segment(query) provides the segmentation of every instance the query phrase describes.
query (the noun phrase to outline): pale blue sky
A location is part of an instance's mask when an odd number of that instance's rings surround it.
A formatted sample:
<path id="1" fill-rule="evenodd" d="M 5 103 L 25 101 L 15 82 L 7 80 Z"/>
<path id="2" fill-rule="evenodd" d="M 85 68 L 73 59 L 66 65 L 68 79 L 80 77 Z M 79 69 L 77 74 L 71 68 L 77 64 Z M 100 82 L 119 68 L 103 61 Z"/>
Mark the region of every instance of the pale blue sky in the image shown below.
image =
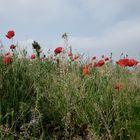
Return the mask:
<path id="1" fill-rule="evenodd" d="M 19 41 L 23 45 L 28 44 L 29 49 L 31 51 L 30 40 L 37 40 L 42 46 L 44 51 L 47 52 L 48 49 L 52 49 L 63 44 L 61 36 L 66 31 L 70 36 L 70 43 L 73 47 L 73 49 L 83 53 L 100 56 L 103 54 L 107 55 L 113 52 L 115 58 L 119 57 L 121 53 L 127 54 L 131 57 L 139 58 L 140 50 L 140 0 L 0 0 L 0 38 L 5 46 L 8 46 L 9 42 L 5 37 L 6 32 L 11 29 L 15 30 L 16 34 L 15 38 L 15 42 Z"/>

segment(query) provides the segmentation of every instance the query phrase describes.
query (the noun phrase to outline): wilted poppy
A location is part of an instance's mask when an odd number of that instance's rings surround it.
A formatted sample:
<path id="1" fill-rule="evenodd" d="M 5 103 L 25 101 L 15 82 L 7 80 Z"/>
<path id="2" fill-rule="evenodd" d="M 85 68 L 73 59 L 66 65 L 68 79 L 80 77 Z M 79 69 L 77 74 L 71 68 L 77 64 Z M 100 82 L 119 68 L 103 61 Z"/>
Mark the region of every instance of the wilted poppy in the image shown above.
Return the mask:
<path id="1" fill-rule="evenodd" d="M 62 52 L 62 47 L 59 47 L 54 50 L 55 55 L 56 55 Z"/>
<path id="2" fill-rule="evenodd" d="M 13 38 L 15 34 L 16 33 L 12 30 L 11 30 L 7 32 L 6 37 L 9 39 Z"/>

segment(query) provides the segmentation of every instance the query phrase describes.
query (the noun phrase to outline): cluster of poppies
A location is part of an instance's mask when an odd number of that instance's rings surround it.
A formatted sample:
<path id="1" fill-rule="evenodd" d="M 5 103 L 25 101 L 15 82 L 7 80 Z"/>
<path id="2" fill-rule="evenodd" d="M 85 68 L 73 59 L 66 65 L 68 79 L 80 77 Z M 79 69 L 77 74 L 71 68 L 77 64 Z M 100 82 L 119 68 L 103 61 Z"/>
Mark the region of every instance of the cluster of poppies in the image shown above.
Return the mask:
<path id="1" fill-rule="evenodd" d="M 103 66 L 107 62 L 109 62 L 107 61 L 112 62 L 111 58 L 110 60 L 109 57 L 104 57 L 106 56 L 102 55 L 102 59 L 98 60 L 97 60 L 95 55 L 92 59 L 92 62 L 83 66 L 82 68 L 82 72 L 84 76 L 88 74 L 89 72 L 89 70 L 91 66 L 95 68 L 96 68 Z M 133 59 L 123 58 L 125 59 L 121 59 L 116 62 L 118 65 L 123 67 L 130 66 L 128 67 L 136 66 L 138 63 L 138 61 L 134 59 Z M 79 58 L 79 55 L 77 55 L 73 56 L 72 52 L 70 52 L 69 51 L 68 56 L 70 59 L 71 60 L 73 61 Z M 61 47 L 57 47 L 54 51 L 54 56 L 56 56 L 62 52 L 63 50 L 63 48 Z M 35 56 L 34 53 L 31 57 L 31 59 L 35 59 Z M 52 60 L 54 60 L 54 59 L 51 55 Z"/>
<path id="2" fill-rule="evenodd" d="M 100 67 L 104 65 L 108 60 L 109 62 L 109 58 L 104 56 L 105 55 L 102 55 L 102 59 L 97 61 L 96 62 L 96 58 L 95 55 L 92 59 L 94 62 L 94 67 Z"/>
<path id="3" fill-rule="evenodd" d="M 7 39 L 12 39 L 12 44 L 10 45 L 10 49 L 13 51 L 16 47 L 17 46 L 13 44 L 13 37 L 15 36 L 15 32 L 13 30 L 9 30 L 6 35 L 5 35 Z M 2 56 L 3 60 L 3 64 L 7 64 L 12 62 L 12 54 L 9 52 L 6 53 Z"/>
<path id="4" fill-rule="evenodd" d="M 94 62 L 90 64 L 88 64 L 84 66 L 83 65 L 82 73 L 83 71 L 83 75 L 87 75 L 89 71 L 90 65 L 91 67 L 93 63 L 93 67 L 95 67 L 95 68 L 103 66 L 106 62 L 107 61 L 109 61 L 109 58 L 108 57 L 104 57 L 104 55 L 103 55 L 101 60 L 98 60 L 97 62 L 95 55 L 92 59 Z M 124 58 L 125 59 L 121 59 L 117 61 L 116 60 L 116 64 L 122 67 L 132 67 L 136 66 L 139 62 L 138 61 L 134 59 Z M 112 61 L 111 59 L 110 62 Z"/>
<path id="5" fill-rule="evenodd" d="M 96 56 L 95 55 L 92 59 L 92 63 L 86 64 L 88 65 L 83 66 L 82 71 L 82 72 L 84 76 L 88 74 L 89 72 L 89 68 L 92 66 L 95 68 L 103 66 L 108 60 L 109 62 L 109 58 L 104 56 L 105 55 L 102 55 L 102 59 L 100 60 L 96 60 Z"/>
<path id="6" fill-rule="evenodd" d="M 95 55 L 92 59 L 92 62 L 91 63 L 84 66 L 83 67 L 83 75 L 87 75 L 89 70 L 90 66 L 96 67 L 100 67 L 104 65 L 107 61 L 108 61 L 112 62 L 111 61 L 107 56 L 106 58 L 104 55 L 102 55 L 102 59 L 98 60 L 97 60 Z M 137 65 L 138 63 L 138 61 L 134 59 L 124 58 L 125 59 L 121 59 L 116 62 L 116 64 L 122 67 L 128 67 L 126 66 L 132 67 Z M 13 44 L 13 37 L 15 36 L 15 32 L 13 30 L 9 30 L 5 36 L 9 39 L 12 39 L 12 44 L 10 45 L 10 49 L 11 49 L 13 53 L 14 49 L 15 51 L 16 45 Z M 35 55 L 36 54 L 32 54 L 30 58 L 33 59 L 37 58 L 36 57 L 36 55 L 37 55 L 39 59 L 40 57 L 41 49 L 40 45 L 36 42 L 34 40 L 33 47 L 36 50 L 37 54 Z M 72 51 L 71 51 L 67 53 L 68 56 L 71 61 L 77 60 L 79 57 L 79 55 L 73 55 Z M 11 59 L 11 55 L 10 58 L 8 54 L 9 53 L 5 54 L 3 58 L 4 58 L 3 60 L 4 64 L 6 64 L 12 61 Z M 56 56 L 61 53 L 62 53 L 64 49 L 62 48 L 64 47 L 56 47 L 58 48 L 54 49 L 54 56 Z"/>

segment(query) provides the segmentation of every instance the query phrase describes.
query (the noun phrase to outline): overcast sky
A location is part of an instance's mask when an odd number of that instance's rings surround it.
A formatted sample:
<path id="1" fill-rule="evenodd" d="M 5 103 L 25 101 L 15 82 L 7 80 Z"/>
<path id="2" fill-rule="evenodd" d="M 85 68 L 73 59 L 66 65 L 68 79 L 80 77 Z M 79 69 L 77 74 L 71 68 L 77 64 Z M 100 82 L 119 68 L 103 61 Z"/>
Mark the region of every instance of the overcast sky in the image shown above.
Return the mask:
<path id="1" fill-rule="evenodd" d="M 73 50 L 91 55 L 101 56 L 102 54 L 109 55 L 112 51 L 115 58 L 119 57 L 121 53 L 127 54 L 131 57 L 134 57 L 140 59 L 140 0 L 0 0 L 0 38 L 7 49 L 10 43 L 8 39 L 4 36 L 8 30 L 13 30 L 17 33 L 14 39 L 15 42 L 22 42 L 21 46 L 26 44 L 31 50 L 30 45 L 31 40 L 37 40 L 41 44 L 44 51 L 47 52 L 48 49 L 52 49 L 58 46 L 63 45 L 63 41 L 60 36 L 65 32 L 69 33 L 70 39 L 69 41 L 73 48 Z"/>

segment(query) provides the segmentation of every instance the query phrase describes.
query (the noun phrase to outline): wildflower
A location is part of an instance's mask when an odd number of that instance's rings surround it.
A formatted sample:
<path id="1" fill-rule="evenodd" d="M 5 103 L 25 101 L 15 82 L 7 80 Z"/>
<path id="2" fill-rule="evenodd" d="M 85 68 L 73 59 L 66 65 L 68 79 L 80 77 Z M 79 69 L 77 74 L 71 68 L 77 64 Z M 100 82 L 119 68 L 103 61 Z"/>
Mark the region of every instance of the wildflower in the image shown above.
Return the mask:
<path id="1" fill-rule="evenodd" d="M 94 67 L 100 67 L 105 64 L 105 61 L 103 60 L 99 60 L 98 62 L 94 62 Z"/>
<path id="2" fill-rule="evenodd" d="M 137 65 L 138 63 L 138 61 L 134 59 L 129 59 L 128 64 L 127 62 L 127 66 L 131 67 Z"/>
<path id="3" fill-rule="evenodd" d="M 12 62 L 12 59 L 9 57 L 4 57 L 3 60 L 3 64 L 7 64 Z"/>
<path id="4" fill-rule="evenodd" d="M 12 30 L 11 30 L 7 32 L 6 37 L 9 39 L 13 38 L 15 34 L 16 33 Z"/>
<path id="5" fill-rule="evenodd" d="M 84 76 L 88 74 L 88 68 L 84 67 L 83 66 L 82 72 Z"/>
<path id="6" fill-rule="evenodd" d="M 91 65 L 92 64 L 88 64 L 86 65 L 82 68 L 82 72 L 84 76 L 88 74 L 89 69 Z"/>
<path id="7" fill-rule="evenodd" d="M 11 50 L 14 50 L 16 47 L 13 43 L 10 47 Z"/>
<path id="8" fill-rule="evenodd" d="M 105 61 L 103 60 L 99 60 L 97 64 L 98 66 L 99 67 L 100 67 L 105 64 Z"/>
<path id="9" fill-rule="evenodd" d="M 74 57 L 74 61 L 75 60 L 79 58 L 79 55 L 75 55 Z"/>
<path id="10" fill-rule="evenodd" d="M 127 66 L 131 67 L 137 65 L 138 63 L 138 61 L 134 59 L 123 58 L 125 59 L 120 59 L 120 60 L 116 62 L 119 66 L 126 67 Z"/>
<path id="11" fill-rule="evenodd" d="M 106 56 L 105 61 L 109 61 L 109 58 L 107 57 Z"/>
<path id="12" fill-rule="evenodd" d="M 120 60 L 116 62 L 119 66 L 124 67 L 126 67 L 128 63 L 129 59 L 125 58 L 124 59 L 120 59 Z"/>
<path id="13" fill-rule="evenodd" d="M 31 57 L 31 59 L 35 59 L 36 55 L 35 57 L 35 54 L 32 54 Z"/>
<path id="14" fill-rule="evenodd" d="M 54 50 L 55 55 L 56 55 L 62 52 L 62 47 L 59 47 Z"/>

